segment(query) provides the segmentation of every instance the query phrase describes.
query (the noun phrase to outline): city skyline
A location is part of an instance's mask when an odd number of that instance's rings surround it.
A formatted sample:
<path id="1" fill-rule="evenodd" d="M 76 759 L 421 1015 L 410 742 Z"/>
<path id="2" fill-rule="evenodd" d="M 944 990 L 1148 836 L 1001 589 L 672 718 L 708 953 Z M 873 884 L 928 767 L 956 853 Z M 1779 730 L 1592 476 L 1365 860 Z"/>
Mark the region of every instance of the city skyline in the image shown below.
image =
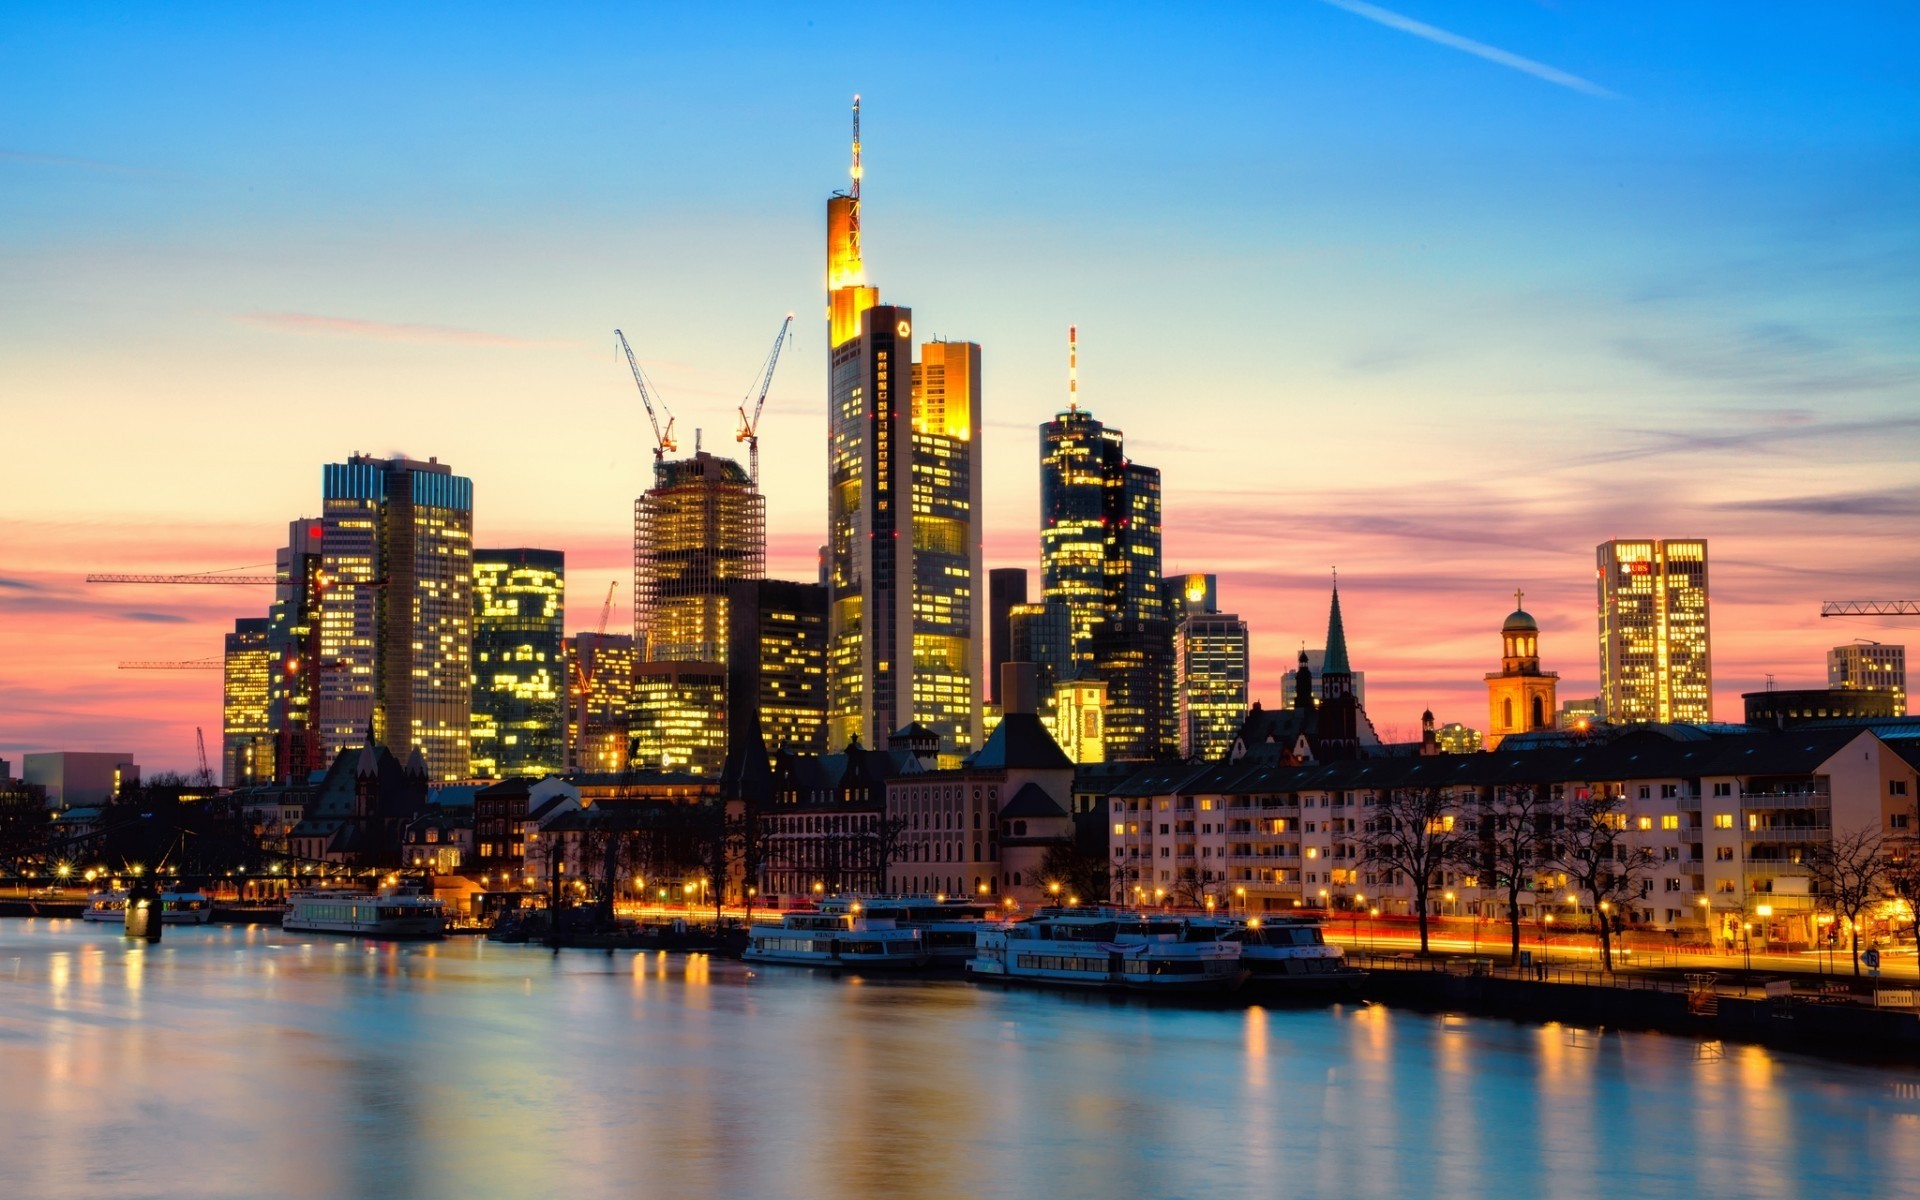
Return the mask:
<path id="1" fill-rule="evenodd" d="M 1252 54 L 1182 35 L 1162 46 L 1193 90 L 1126 102 L 1086 59 L 1055 80 L 1041 48 L 1067 36 L 1064 17 L 972 87 L 1020 86 L 1030 140 L 995 136 L 1012 102 L 914 82 L 907 63 L 793 64 L 749 99 L 669 98 L 665 82 L 599 101 L 565 88 L 539 114 L 565 132 L 546 147 L 531 115 L 497 145 L 438 138 L 503 121 L 492 99 L 458 113 L 403 96 L 391 132 L 363 148 L 347 144 L 361 113 L 321 114 L 273 92 L 262 114 L 217 114 L 229 48 L 172 41 L 179 66 L 137 61 L 123 79 L 98 77 L 140 30 L 87 31 L 40 14 L 48 38 L 105 37 L 101 55 L 8 56 L 10 108 L 29 114 L 0 149 L 0 226 L 17 271 L 1 288 L 0 379 L 17 437 L 0 543 L 0 752 L 128 747 L 150 771 L 191 766 L 194 727 L 220 728 L 218 672 L 115 672 L 115 660 L 215 657 L 234 620 L 265 611 L 265 588 L 87 588 L 87 570 L 192 571 L 271 561 L 291 515 L 321 516 L 312 485 L 320 464 L 398 446 L 474 478 L 476 543 L 551 547 L 567 554 L 571 634 L 592 627 L 589 598 L 630 577 L 630 507 L 649 470 L 644 419 L 609 333 L 622 324 L 680 423 L 723 455 L 769 319 L 819 312 L 818 201 L 844 179 L 846 99 L 866 94 L 870 273 L 947 333 L 984 345 L 985 566 L 1039 567 L 1035 428 L 1066 404 L 1059 337 L 1079 324 L 1083 402 L 1162 470 L 1166 573 L 1210 572 L 1252 630 L 1252 698 L 1275 708 L 1298 645 L 1319 641 L 1329 567 L 1340 566 L 1351 653 L 1378 725 L 1412 735 L 1422 708 L 1478 728 L 1511 590 L 1524 587 L 1563 699 L 1597 693 L 1591 547 L 1613 537 L 1698 537 L 1713 543 L 1714 716 L 1737 720 L 1740 691 L 1822 681 L 1827 649 L 1857 636 L 1903 642 L 1898 621 L 1820 621 L 1820 599 L 1913 594 L 1920 577 L 1904 524 L 1920 513 L 1915 379 L 1910 174 L 1893 169 L 1915 126 L 1887 32 L 1860 15 L 1750 18 L 1723 56 L 1691 60 L 1686 15 L 1661 17 L 1662 38 L 1629 48 L 1637 20 L 1590 13 L 1475 14 L 1457 30 L 1548 74 L 1442 44 L 1338 5 L 1304 4 L 1244 18 L 1279 81 L 1267 91 L 1197 75 L 1203 52 Z M 772 390 L 761 449 L 771 577 L 809 580 L 824 533 L 825 346 L 812 318 Z M 653 120 L 635 134 L 649 158 L 694 186 L 670 201 L 638 194 L 604 135 L 623 101 Z M 189 68 L 223 80 L 115 126 L 106 110 L 145 80 Z M 439 79 L 477 80 L 490 46 L 473 33 L 454 51 L 412 50 Z M 249 158 L 271 113 L 285 116 L 315 162 Z M 494 174 L 511 147 L 549 168 L 565 204 Z M 675 78 L 722 46 L 670 17 L 658 19 L 694 47 Z M 621 63 L 560 22 L 593 78 Z M 376 78 L 396 87 L 404 57 L 388 45 L 367 50 Z M 55 84 L 107 98 L 50 110 L 32 98 Z M 551 47 L 508 92 L 548 83 L 559 66 Z M 350 51 L 322 37 L 295 75 Z M 941 163 L 972 154 L 983 182 L 960 181 Z M 1189 181 L 1188 196 L 1151 195 L 1140 180 Z M 1360 68 L 1360 94 L 1314 55 Z M 524 436 L 530 403 L 552 435 Z M 1426 143 L 1446 120 L 1475 131 Z M 993 176 L 1019 183 L 1011 213 Z M 1468 19 L 1404 6 L 1442 26 Z M 1714 153 L 1715 172 L 1673 158 Z M 792 141 L 766 136 L 776 111 Z"/>

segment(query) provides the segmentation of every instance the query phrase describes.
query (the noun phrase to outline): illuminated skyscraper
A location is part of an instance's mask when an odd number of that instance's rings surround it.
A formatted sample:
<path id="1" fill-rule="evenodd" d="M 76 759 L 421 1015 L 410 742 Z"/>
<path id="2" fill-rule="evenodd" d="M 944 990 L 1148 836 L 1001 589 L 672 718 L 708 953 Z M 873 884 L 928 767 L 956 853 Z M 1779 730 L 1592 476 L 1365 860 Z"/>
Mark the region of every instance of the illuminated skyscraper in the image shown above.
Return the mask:
<path id="1" fill-rule="evenodd" d="M 1077 403 L 1077 329 L 1069 329 L 1069 406 L 1040 427 L 1042 599 L 1063 605 L 1068 615 L 1073 677 L 1094 677 L 1109 685 L 1104 748 L 1108 761 L 1161 758 L 1179 750 L 1173 634 L 1162 592 L 1160 479 L 1158 470 L 1127 460 L 1122 432 L 1105 426 Z"/>
<path id="2" fill-rule="evenodd" d="M 632 721 L 635 761 L 644 766 L 717 776 L 727 755 L 726 681 L 733 602 L 729 587 L 736 581 L 755 581 L 765 574 L 765 500 L 740 464 L 700 451 L 691 458 L 655 463 L 655 484 L 636 502 L 634 543 L 635 625 L 640 660 L 635 670 Z"/>
<path id="3" fill-rule="evenodd" d="M 980 590 L 980 347 L 968 342 L 933 342 L 915 363 L 911 309 L 878 304 L 878 289 L 865 284 L 860 242 L 860 153 L 856 99 L 852 186 L 828 201 L 829 371 L 829 534 L 825 568 L 830 591 L 828 670 L 828 739 L 835 748 L 858 736 L 869 747 L 885 745 L 890 734 L 916 721 L 941 736 L 943 757 L 958 758 L 980 745 L 984 619 Z"/>
<path id="4" fill-rule="evenodd" d="M 1244 721 L 1248 708 L 1249 682 L 1249 639 L 1247 623 L 1235 615 L 1212 612 L 1192 612 L 1183 617 L 1175 631 L 1176 697 L 1181 754 L 1191 759 L 1212 760 L 1224 757 Z"/>
<path id="5" fill-rule="evenodd" d="M 1161 587 L 1161 504 L 1159 471 L 1127 459 L 1122 432 L 1106 426 L 1077 404 L 1077 329 L 1069 329 L 1069 406 L 1040 427 L 1041 596 L 1067 606 L 1076 669 L 1083 670 L 1094 663 L 1093 642 L 1096 626 L 1105 621 L 1162 619 L 1166 614 Z"/>
<path id="6" fill-rule="evenodd" d="M 569 769 L 591 772 L 620 772 L 629 766 L 631 713 L 636 660 L 634 640 L 630 635 L 581 632 L 566 642 L 566 674 L 569 692 L 567 739 Z"/>
<path id="7" fill-rule="evenodd" d="M 826 589 L 816 584 L 761 579 L 756 586 L 757 600 L 750 625 L 740 631 L 747 644 L 758 648 L 758 719 L 767 750 L 816 755 L 825 753 L 827 609 Z"/>
<path id="8" fill-rule="evenodd" d="M 566 763 L 564 616 L 564 555 L 560 551 L 518 548 L 474 551 L 474 608 L 471 763 L 475 778 L 538 777 L 564 770 Z"/>
<path id="9" fill-rule="evenodd" d="M 1702 540 L 1611 540 L 1597 546 L 1598 615 L 1603 709 L 1606 720 L 1616 724 L 1644 722 L 1702 723 L 1712 720 L 1706 541 Z"/>
<path id="10" fill-rule="evenodd" d="M 287 545 L 276 553 L 276 597 L 271 610 L 271 640 L 275 661 L 269 681 L 271 720 L 275 735 L 273 771 L 278 780 L 303 780 L 326 766 L 319 733 L 319 684 L 322 677 L 320 608 L 324 530 L 321 520 L 304 518 L 290 522 Z"/>
<path id="11" fill-rule="evenodd" d="M 416 747 L 422 752 L 431 779 L 466 779 L 469 769 L 472 620 L 472 484 L 435 459 L 421 462 L 401 457 L 381 459 L 355 454 L 347 462 L 324 467 L 319 703 L 323 750 L 329 760 L 340 751 L 364 744 L 369 720 L 376 740 L 404 761 Z"/>
<path id="12" fill-rule="evenodd" d="M 272 622 L 270 618 L 241 618 L 225 638 L 223 708 L 222 784 L 230 788 L 272 782 L 276 775 L 271 699 L 271 682 L 276 657 L 272 643 Z"/>

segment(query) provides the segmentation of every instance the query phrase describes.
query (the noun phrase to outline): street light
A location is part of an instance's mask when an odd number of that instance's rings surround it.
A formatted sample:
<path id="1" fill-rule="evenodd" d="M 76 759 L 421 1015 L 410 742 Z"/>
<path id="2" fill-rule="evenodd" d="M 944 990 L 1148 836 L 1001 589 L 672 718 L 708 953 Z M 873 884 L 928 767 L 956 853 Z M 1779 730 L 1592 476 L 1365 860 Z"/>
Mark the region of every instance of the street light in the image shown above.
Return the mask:
<path id="1" fill-rule="evenodd" d="M 1543 965 L 1548 961 L 1547 940 L 1547 934 L 1556 917 L 1549 911 L 1544 913 L 1541 931 L 1541 952 Z"/>

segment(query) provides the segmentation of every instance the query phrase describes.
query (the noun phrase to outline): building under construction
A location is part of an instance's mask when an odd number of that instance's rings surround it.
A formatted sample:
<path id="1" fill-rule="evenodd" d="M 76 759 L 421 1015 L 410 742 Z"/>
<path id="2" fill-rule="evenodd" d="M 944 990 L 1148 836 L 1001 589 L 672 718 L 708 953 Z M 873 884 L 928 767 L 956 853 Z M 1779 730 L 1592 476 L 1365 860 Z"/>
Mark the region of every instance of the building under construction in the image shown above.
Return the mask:
<path id="1" fill-rule="evenodd" d="M 636 501 L 634 529 L 634 594 L 636 651 L 632 720 L 634 765 L 717 776 L 725 759 L 727 735 L 727 669 L 734 618 L 733 582 L 761 580 L 765 571 L 765 502 L 747 471 L 732 460 L 697 451 L 692 458 L 656 461 L 654 486 Z"/>

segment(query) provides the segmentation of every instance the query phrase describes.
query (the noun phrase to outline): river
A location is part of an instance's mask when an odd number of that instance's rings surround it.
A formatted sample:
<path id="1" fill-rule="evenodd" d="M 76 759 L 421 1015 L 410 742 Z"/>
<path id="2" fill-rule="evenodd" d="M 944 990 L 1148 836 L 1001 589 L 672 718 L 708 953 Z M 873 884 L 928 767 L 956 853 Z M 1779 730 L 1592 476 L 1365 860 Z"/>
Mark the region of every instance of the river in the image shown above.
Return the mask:
<path id="1" fill-rule="evenodd" d="M 0 1193 L 8 1197 L 909 1197 L 1355 1197 L 1890 1196 L 1920 1192 L 1920 1075 L 1727 1045 L 1721 1057 L 1685 1038 L 1591 1032 L 1347 1005 L 1308 1010 L 1184 1009 L 1099 997 L 993 990 L 949 980 L 864 981 L 685 955 L 548 951 L 465 939 L 405 946 L 233 925 L 169 929 L 157 947 L 125 942 L 116 929 L 71 921 L 0 921 Z"/>

